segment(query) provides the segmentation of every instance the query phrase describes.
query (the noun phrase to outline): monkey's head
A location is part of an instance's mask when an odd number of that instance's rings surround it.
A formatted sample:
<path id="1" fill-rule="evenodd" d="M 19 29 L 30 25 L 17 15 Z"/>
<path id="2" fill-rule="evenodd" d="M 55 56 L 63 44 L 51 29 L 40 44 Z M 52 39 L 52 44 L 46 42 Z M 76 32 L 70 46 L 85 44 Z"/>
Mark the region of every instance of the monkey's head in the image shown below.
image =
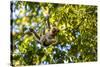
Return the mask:
<path id="1" fill-rule="evenodd" d="M 59 29 L 54 27 L 53 29 L 52 27 L 51 35 L 53 36 L 57 35 L 57 34 L 59 31 Z"/>

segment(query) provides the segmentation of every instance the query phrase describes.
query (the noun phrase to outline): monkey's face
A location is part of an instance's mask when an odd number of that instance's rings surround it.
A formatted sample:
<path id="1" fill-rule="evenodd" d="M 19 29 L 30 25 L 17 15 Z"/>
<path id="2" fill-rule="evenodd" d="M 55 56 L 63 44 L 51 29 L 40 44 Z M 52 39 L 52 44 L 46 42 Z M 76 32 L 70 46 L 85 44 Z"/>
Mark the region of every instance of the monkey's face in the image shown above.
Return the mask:
<path id="1" fill-rule="evenodd" d="M 55 28 L 52 29 L 52 34 L 53 36 L 57 35 L 57 34 L 59 31 L 59 29 Z"/>

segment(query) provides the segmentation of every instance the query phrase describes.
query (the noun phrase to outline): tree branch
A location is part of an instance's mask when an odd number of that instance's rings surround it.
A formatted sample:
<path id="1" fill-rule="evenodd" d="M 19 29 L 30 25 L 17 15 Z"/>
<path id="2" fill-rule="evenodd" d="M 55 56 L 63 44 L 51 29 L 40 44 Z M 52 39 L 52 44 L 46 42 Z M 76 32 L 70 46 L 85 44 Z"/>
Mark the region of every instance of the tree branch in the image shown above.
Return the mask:
<path id="1" fill-rule="evenodd" d="M 37 38 L 38 39 L 40 40 L 40 36 L 32 29 L 30 29 L 30 32 L 34 33 L 34 34 Z"/>

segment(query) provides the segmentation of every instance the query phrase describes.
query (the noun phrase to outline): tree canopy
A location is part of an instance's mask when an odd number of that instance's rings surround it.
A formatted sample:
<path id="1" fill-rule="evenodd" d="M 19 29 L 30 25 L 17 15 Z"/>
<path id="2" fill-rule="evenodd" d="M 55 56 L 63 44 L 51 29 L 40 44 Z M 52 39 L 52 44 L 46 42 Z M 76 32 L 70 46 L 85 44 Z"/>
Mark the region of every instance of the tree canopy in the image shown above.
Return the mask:
<path id="1" fill-rule="evenodd" d="M 18 65 L 33 65 L 50 64 L 69 63 L 87 62 L 96 61 L 97 61 L 97 6 L 93 5 L 87 5 L 69 4 L 64 4 L 50 3 L 36 2 L 20 1 L 12 2 L 11 0 L 11 65 L 17 66 Z M 33 28 L 40 36 L 41 34 L 41 33 L 47 25 L 45 20 L 46 16 L 45 15 L 48 10 L 49 14 L 49 21 L 51 25 L 51 26 L 56 25 L 56 26 L 60 31 L 57 36 L 58 38 L 58 43 L 54 46 L 52 46 L 52 44 L 47 47 L 40 45 L 42 44 L 37 43 L 35 39 L 36 39 L 35 36 L 25 32 L 29 31 L 29 28 Z M 45 30 L 47 31 L 47 27 Z"/>

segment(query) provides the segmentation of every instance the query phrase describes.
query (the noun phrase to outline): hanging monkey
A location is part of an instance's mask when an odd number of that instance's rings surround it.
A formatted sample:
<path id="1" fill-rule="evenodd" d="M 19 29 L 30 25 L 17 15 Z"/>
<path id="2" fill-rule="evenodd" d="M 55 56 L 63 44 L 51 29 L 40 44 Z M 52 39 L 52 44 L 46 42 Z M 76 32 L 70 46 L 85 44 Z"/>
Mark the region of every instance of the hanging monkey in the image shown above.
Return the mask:
<path id="1" fill-rule="evenodd" d="M 31 33 L 32 31 L 36 37 L 38 42 L 43 45 L 45 46 L 49 46 L 50 44 L 55 45 L 57 42 L 56 36 L 59 31 L 58 29 L 54 27 L 55 28 L 53 28 L 48 32 L 44 34 L 46 35 L 40 35 L 42 36 L 37 35 L 37 33 L 32 29 L 30 29 Z"/>

